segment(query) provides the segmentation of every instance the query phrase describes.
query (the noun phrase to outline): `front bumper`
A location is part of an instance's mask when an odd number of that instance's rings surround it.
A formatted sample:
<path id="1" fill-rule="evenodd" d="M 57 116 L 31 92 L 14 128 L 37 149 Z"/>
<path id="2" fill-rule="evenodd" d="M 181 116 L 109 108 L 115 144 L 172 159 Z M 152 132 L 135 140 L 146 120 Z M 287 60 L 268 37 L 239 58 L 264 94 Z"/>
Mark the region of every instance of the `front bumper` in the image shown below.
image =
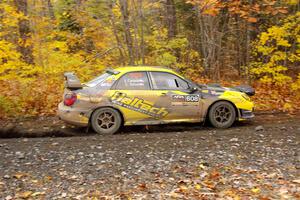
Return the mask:
<path id="1" fill-rule="evenodd" d="M 243 119 L 250 119 L 254 117 L 255 116 L 253 112 L 253 110 L 248 110 L 240 109 L 240 118 Z"/>
<path id="2" fill-rule="evenodd" d="M 62 101 L 58 106 L 57 114 L 60 119 L 70 124 L 78 126 L 82 126 L 84 127 L 88 126 L 89 118 L 85 116 L 85 113 L 87 113 L 87 111 L 78 109 L 79 108 L 73 108 L 69 106 L 65 106 Z"/>

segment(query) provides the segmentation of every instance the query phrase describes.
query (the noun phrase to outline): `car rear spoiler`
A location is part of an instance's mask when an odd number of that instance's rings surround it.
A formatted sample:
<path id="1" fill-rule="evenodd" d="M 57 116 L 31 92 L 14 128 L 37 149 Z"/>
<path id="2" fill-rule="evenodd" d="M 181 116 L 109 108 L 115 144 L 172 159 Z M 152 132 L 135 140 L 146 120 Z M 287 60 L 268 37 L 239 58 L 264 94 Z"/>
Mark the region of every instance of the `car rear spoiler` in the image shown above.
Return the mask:
<path id="1" fill-rule="evenodd" d="M 76 76 L 74 72 L 66 72 L 64 73 L 65 83 L 65 88 L 72 89 L 70 90 L 81 89 L 82 87 L 82 85 L 80 81 L 77 76 Z"/>

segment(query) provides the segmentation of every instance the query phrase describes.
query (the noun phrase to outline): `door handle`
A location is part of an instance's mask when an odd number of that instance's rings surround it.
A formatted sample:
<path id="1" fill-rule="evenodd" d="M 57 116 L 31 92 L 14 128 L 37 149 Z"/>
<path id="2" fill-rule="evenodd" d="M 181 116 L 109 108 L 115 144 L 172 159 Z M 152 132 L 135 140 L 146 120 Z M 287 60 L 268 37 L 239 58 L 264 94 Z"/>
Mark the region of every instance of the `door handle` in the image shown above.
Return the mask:
<path id="1" fill-rule="evenodd" d="M 167 96 L 167 94 L 168 93 L 165 92 L 161 93 L 161 96 Z"/>

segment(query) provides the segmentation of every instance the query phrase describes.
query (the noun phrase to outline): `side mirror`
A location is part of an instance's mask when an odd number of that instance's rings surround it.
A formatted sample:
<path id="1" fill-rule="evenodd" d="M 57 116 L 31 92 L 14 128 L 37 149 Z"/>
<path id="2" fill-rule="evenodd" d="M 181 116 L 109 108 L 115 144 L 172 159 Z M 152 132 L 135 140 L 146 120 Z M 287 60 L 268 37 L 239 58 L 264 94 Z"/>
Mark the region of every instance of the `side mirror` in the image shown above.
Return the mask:
<path id="1" fill-rule="evenodd" d="M 190 87 L 192 88 L 189 88 L 189 93 L 191 94 L 199 90 L 197 89 L 199 88 L 194 87 Z"/>

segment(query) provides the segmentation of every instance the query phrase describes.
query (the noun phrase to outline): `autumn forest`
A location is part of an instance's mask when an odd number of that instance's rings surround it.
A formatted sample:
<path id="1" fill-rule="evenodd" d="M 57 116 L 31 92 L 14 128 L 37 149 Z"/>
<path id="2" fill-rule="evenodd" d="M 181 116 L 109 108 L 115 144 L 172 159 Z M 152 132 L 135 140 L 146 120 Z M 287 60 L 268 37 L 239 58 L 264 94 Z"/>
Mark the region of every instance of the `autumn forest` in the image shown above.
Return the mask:
<path id="1" fill-rule="evenodd" d="M 100 74 L 105 68 L 126 65 L 145 65 L 166 66 L 175 69 L 189 78 L 199 83 L 215 82 L 228 85 L 250 84 L 257 90 L 254 99 L 258 110 L 293 112 L 300 108 L 300 2 L 296 0 L 0 0 L 0 118 L 23 116 L 48 115 L 55 114 L 57 104 L 61 99 L 63 87 L 63 73 L 67 71 L 74 71 L 82 81 L 86 81 Z"/>

